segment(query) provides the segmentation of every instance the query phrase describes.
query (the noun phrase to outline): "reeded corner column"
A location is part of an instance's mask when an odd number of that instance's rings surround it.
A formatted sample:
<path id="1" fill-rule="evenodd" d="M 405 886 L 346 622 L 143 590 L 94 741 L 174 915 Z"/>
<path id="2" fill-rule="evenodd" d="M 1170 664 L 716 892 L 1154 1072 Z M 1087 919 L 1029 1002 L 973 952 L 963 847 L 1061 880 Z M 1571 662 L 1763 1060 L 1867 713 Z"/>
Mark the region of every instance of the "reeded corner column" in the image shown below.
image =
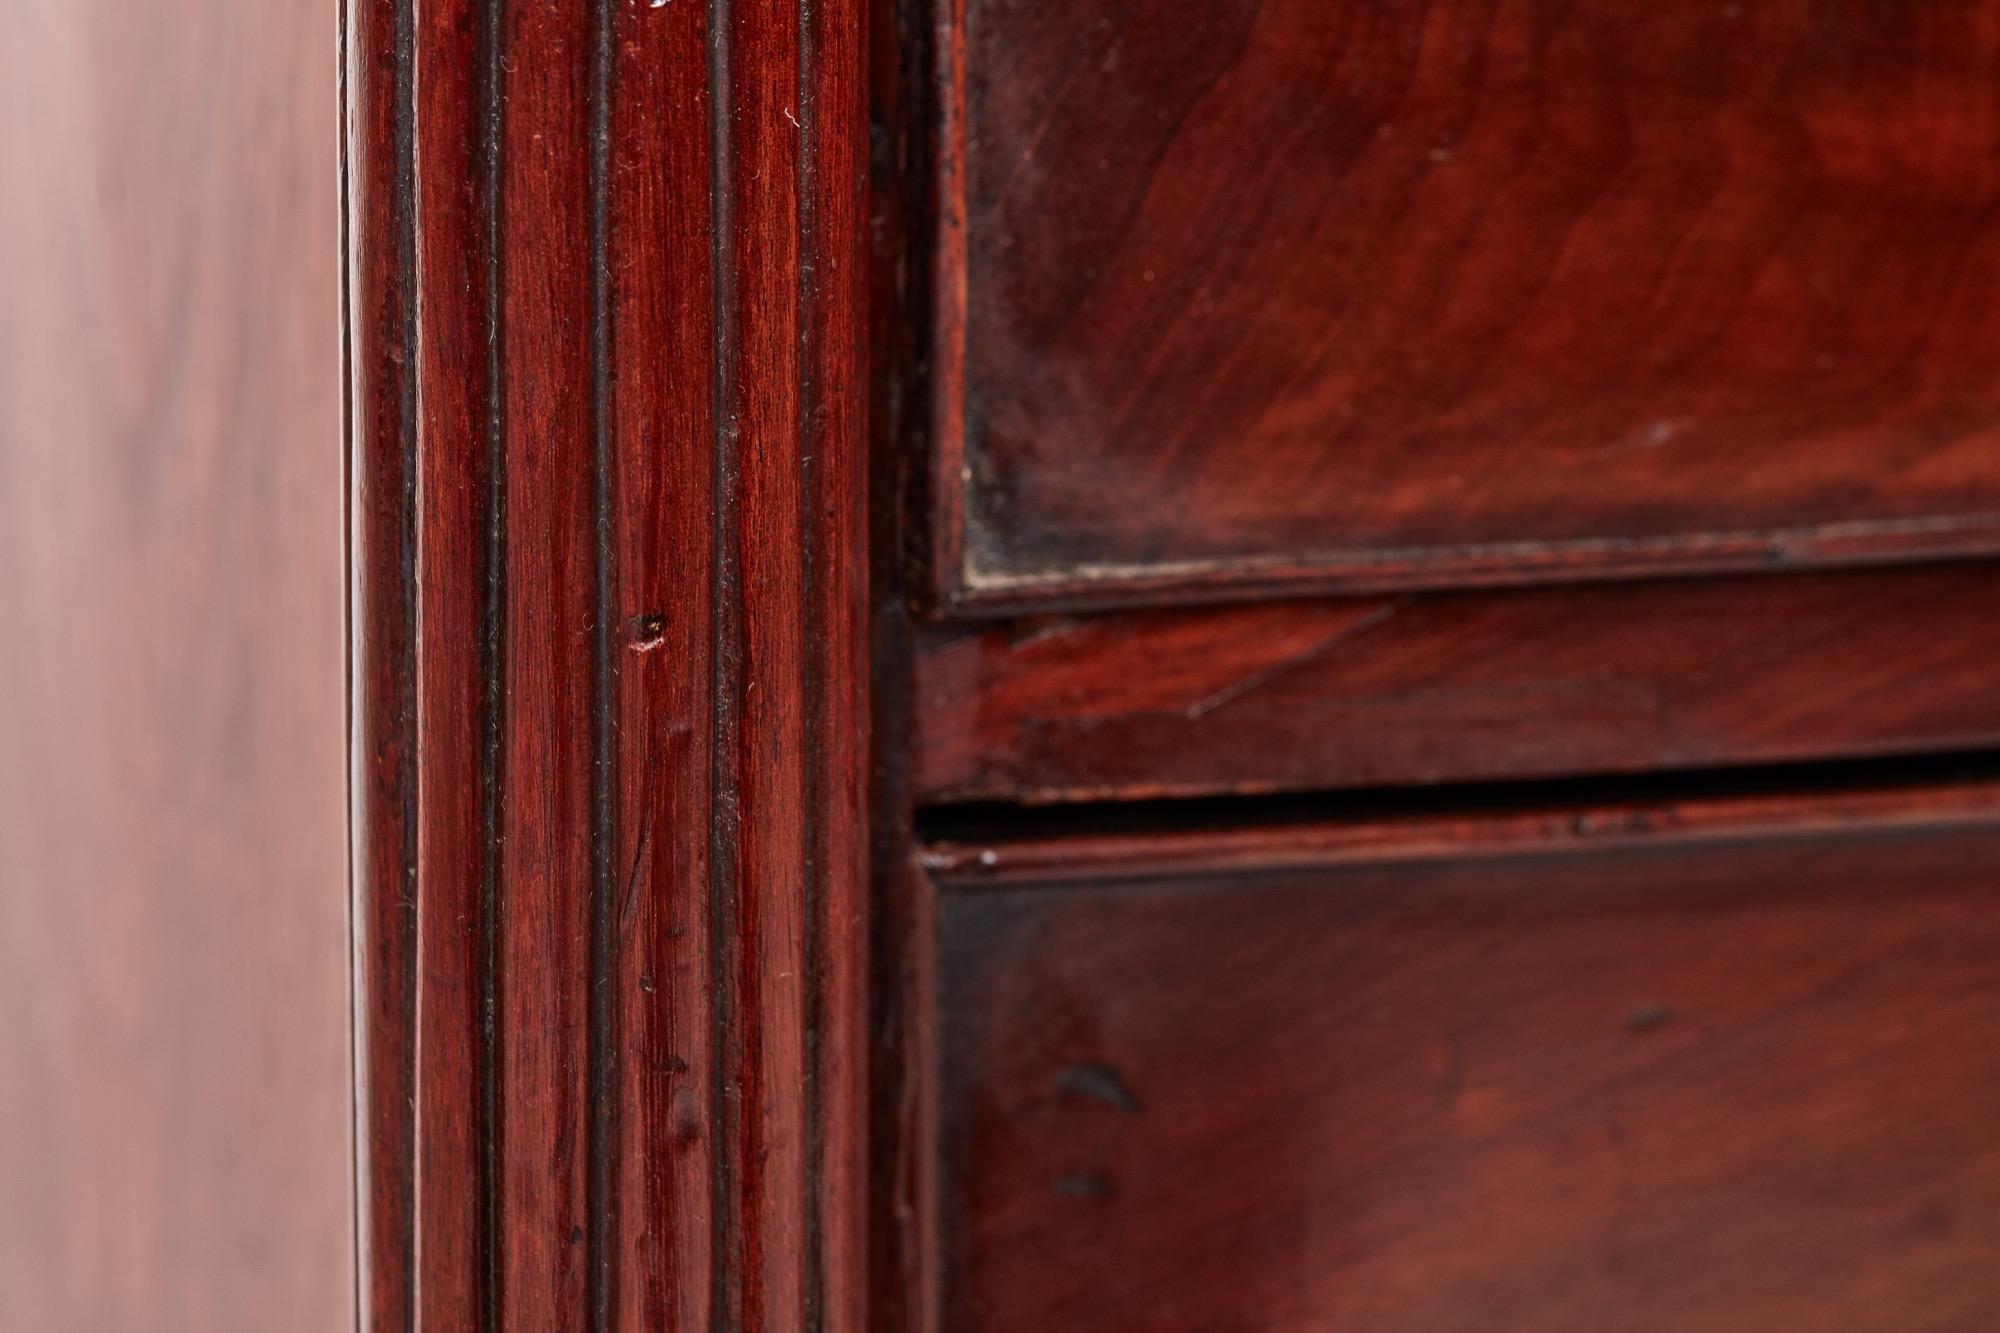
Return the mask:
<path id="1" fill-rule="evenodd" d="M 866 568 L 863 333 L 866 25 L 859 0 L 347 0 L 344 28 L 347 328 L 350 363 L 351 764 L 362 1327 L 370 1333 L 474 1329 L 858 1330 L 862 1322 L 865 948 Z"/>

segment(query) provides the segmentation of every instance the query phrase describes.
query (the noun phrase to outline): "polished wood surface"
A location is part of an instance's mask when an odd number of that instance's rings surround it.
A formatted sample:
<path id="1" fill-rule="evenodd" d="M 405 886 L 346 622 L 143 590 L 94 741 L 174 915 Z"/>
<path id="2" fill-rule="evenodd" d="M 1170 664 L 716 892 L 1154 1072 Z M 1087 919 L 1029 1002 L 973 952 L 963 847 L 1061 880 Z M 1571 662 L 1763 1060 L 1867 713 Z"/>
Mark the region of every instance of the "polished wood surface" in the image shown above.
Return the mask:
<path id="1" fill-rule="evenodd" d="M 863 1320 L 866 628 L 862 202 L 865 129 L 858 7 L 496 3 L 357 0 L 349 8 L 350 290 L 354 304 L 358 988 L 366 1329 L 859 1329 Z"/>
<path id="2" fill-rule="evenodd" d="M 1983 1332 L 2000 1325 L 2000 916 L 2000 377 L 2000 0 L 1644 6 L 1636 0 L 831 0 L 22 1 L 0 55 L 0 1331 L 523 1330 L 951 1333 L 1015 1329 Z"/>
<path id="3" fill-rule="evenodd" d="M 1210 596 L 1276 587 L 1358 589 L 1992 552 L 2000 545 L 2000 319 L 1988 294 L 2000 280 L 2000 8 L 1986 0 L 1873 4 L 1432 3 L 1428 0 L 938 1 L 934 333 L 937 582 L 946 605 L 1019 606 Z"/>
<path id="4" fill-rule="evenodd" d="M 33 0 L 8 6 L 0 57 L 0 797 L 0 1326 L 17 1333 L 217 1333 L 226 1329 L 335 1333 L 352 1327 L 353 1287 L 344 807 L 336 24 L 323 0 L 169 0 L 137 7 L 103 0 Z"/>
<path id="5" fill-rule="evenodd" d="M 912 781 L 925 802 L 1115 800 L 1650 771 L 1977 748 L 2000 744 L 2000 618 L 1980 612 L 2000 604 L 2000 571 L 1987 564 L 1879 571 L 1257 604 L 1227 608 L 1041 617 L 927 634 L 916 651 Z"/>
<path id="6" fill-rule="evenodd" d="M 1467 812 L 1373 822 L 1159 831 L 1150 838 L 964 842 L 939 850 L 936 1096 L 943 1329 L 1466 1330 L 1976 1330 L 2000 1318 L 1991 1266 L 2000 1198 L 2000 1060 L 1996 1060 L 2000 795 L 1973 785 L 1580 809 L 1549 817 Z"/>

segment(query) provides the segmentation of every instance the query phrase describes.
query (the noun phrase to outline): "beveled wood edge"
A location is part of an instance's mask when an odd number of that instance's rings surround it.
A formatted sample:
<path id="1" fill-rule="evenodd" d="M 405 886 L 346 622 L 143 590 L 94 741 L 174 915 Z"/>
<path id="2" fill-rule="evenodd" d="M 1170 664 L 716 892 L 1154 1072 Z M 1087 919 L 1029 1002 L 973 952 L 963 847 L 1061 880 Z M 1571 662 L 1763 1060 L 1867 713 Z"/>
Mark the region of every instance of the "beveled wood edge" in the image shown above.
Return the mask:
<path id="1" fill-rule="evenodd" d="M 878 1159 L 875 1163 L 878 1260 L 885 1283 L 894 1289 L 881 1294 L 870 1314 L 887 1333 L 937 1333 L 942 1320 L 941 1209 L 940 1065 L 937 1024 L 937 960 L 939 884 L 914 851 L 877 868 L 884 899 L 884 1020 L 878 1029 L 878 1083 L 874 1090 Z"/>
<path id="2" fill-rule="evenodd" d="M 931 174 L 927 192 L 932 207 L 929 309 L 921 313 L 928 323 L 930 351 L 928 393 L 930 519 L 926 538 L 932 595 L 939 606 L 957 609 L 976 583 L 966 538 L 967 496 L 971 484 L 965 437 L 965 373 L 969 280 L 966 185 L 963 170 L 966 150 L 965 99 L 965 0 L 903 0 L 920 7 L 931 6 L 929 71 L 920 71 L 917 83 L 929 90 L 930 105 L 908 110 L 923 122 L 915 138 L 929 150 L 915 154 Z"/>
<path id="3" fill-rule="evenodd" d="M 1923 519 L 1869 520 L 1778 528 L 1704 532 L 1635 539 L 1606 538 L 1457 547 L 1403 548 L 1367 554 L 1095 566 L 1045 572 L 988 572 L 962 555 L 956 574 L 938 589 L 938 608 L 969 618 L 993 618 L 1031 613 L 1112 610 L 1220 604 L 1285 597 L 1380 594 L 1561 585 L 1577 583 L 1895 566 L 2000 557 L 2000 511 Z M 964 489 L 954 492 L 962 508 Z"/>
<path id="4" fill-rule="evenodd" d="M 1096 834 L 1041 833 L 1017 837 L 948 837 L 931 841 L 920 852 L 919 865 L 945 891 L 969 891 L 996 887 L 1096 885 L 1223 874 L 1254 876 L 1327 867 L 1575 855 L 1614 849 L 1819 837 L 1862 837 L 1891 832 L 2000 826 L 2000 777 L 1979 776 L 1919 783 L 1705 797 L 1660 796 L 1598 802 L 1571 797 L 1540 807 L 1339 818 L 1334 801 L 1325 817 L 1233 824 L 1227 821 Z"/>

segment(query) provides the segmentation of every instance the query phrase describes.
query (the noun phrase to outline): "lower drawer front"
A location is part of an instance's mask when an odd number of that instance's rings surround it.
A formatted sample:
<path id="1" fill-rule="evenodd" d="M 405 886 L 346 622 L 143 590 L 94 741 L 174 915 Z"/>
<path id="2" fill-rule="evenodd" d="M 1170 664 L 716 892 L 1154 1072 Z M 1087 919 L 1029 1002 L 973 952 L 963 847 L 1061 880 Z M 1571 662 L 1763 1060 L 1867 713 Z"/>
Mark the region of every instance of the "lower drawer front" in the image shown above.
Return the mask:
<path id="1" fill-rule="evenodd" d="M 1739 827 L 1551 848 L 1487 836 L 1457 853 L 1434 836 L 1411 839 L 1412 852 L 1326 859 L 1266 837 L 1264 866 L 1191 848 L 1185 868 L 1086 882 L 946 886 L 939 899 L 937 1047 L 943 1324 L 947 1330 L 1574 1330 L 1971 1330 L 2000 1328 L 2000 831 L 1981 814 L 1929 820 L 1918 796 L 1864 818 Z"/>

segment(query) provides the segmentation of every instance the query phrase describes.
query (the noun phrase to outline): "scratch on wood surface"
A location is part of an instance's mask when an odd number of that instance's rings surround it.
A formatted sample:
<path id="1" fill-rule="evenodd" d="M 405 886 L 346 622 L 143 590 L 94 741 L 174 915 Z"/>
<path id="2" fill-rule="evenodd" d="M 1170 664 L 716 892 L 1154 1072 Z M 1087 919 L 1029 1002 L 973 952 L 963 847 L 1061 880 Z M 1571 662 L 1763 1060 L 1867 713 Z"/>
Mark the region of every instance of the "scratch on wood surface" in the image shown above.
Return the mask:
<path id="1" fill-rule="evenodd" d="M 1391 620 L 1407 605 L 1410 599 L 1404 598 L 1386 605 L 1336 631 L 1299 652 L 1260 667 L 1202 698 L 1184 710 L 1184 716 L 1191 721 L 1197 721 L 1260 688 L 1282 674 L 1311 662 L 1340 646 L 1374 630 Z"/>
<path id="2" fill-rule="evenodd" d="M 652 782 L 650 770 L 641 790 L 640 808 L 644 812 L 640 835 L 637 839 L 620 910 L 620 937 L 629 939 L 635 914 L 634 910 L 650 844 L 654 820 L 654 809 L 651 793 Z"/>

